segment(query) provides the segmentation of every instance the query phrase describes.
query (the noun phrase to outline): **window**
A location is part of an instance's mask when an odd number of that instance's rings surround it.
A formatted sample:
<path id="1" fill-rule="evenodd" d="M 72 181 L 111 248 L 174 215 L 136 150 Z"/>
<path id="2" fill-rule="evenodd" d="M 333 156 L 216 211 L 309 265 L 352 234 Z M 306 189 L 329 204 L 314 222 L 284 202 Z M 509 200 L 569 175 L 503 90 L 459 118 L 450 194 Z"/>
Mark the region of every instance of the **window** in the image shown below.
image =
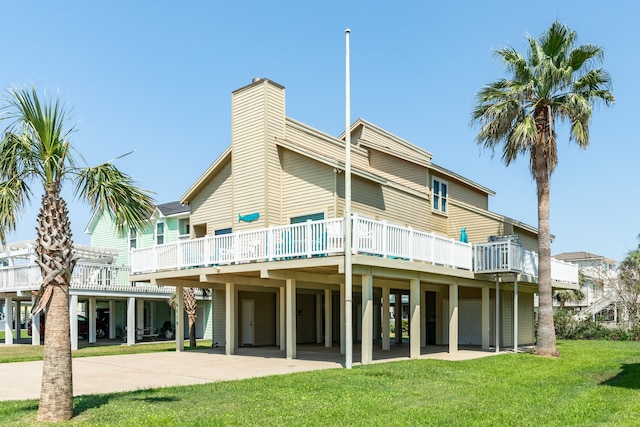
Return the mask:
<path id="1" fill-rule="evenodd" d="M 231 234 L 232 232 L 232 228 L 224 228 L 226 229 L 222 229 L 216 230 L 214 231 L 214 235 L 222 235 Z"/>
<path id="2" fill-rule="evenodd" d="M 448 184 L 444 181 L 434 178 L 432 181 L 433 205 L 433 210 L 442 213 L 447 213 L 448 195 Z"/>
<path id="3" fill-rule="evenodd" d="M 131 229 L 133 230 L 129 230 L 129 250 L 137 248 L 137 230 L 135 229 Z"/>
<path id="4" fill-rule="evenodd" d="M 186 219 L 179 219 L 179 236 L 181 239 L 188 238 L 190 234 L 190 227 L 189 220 L 188 218 Z"/>
<path id="5" fill-rule="evenodd" d="M 165 223 L 159 222 L 156 226 L 156 245 L 160 245 L 164 244 L 164 227 Z"/>

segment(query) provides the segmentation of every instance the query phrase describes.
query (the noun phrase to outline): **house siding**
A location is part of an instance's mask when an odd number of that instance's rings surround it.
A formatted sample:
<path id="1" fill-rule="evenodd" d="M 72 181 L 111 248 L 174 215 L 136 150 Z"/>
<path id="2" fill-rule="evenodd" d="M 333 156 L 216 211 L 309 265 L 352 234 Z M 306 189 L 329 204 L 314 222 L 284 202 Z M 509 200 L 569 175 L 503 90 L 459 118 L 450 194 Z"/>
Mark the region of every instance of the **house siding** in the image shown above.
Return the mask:
<path id="1" fill-rule="evenodd" d="M 258 220 L 250 223 L 240 222 L 235 224 L 234 230 L 240 230 L 267 226 L 271 209 L 275 210 L 274 215 L 279 216 L 279 184 L 278 180 L 279 170 L 277 148 L 274 142 L 277 137 L 282 138 L 285 134 L 285 97 L 284 88 L 277 87 L 266 79 L 258 84 L 253 84 L 233 93 L 232 101 L 232 167 L 234 172 L 232 177 L 233 193 L 233 216 L 257 212 L 261 214 Z M 272 200 L 267 211 L 267 200 L 270 196 Z"/>
<path id="2" fill-rule="evenodd" d="M 226 162 L 219 171 L 203 188 L 194 198 L 191 202 L 191 217 L 190 221 L 192 237 L 195 231 L 194 225 L 206 224 L 206 234 L 212 235 L 215 230 L 234 226 L 231 203 L 233 190 L 231 179 L 231 174 L 232 170 L 230 162 Z"/>
<path id="3" fill-rule="evenodd" d="M 250 300 L 254 301 L 254 345 L 276 345 L 276 292 L 252 292 L 242 291 L 238 293 L 238 341 L 239 345 L 244 342 L 243 331 L 242 327 L 243 323 L 242 300 Z"/>
<path id="4" fill-rule="evenodd" d="M 225 335 L 226 327 L 226 315 L 225 292 L 224 290 L 214 290 L 212 293 L 213 319 L 213 330 L 212 343 L 215 344 L 217 343 L 219 347 L 224 347 L 226 343 Z"/>
<path id="5" fill-rule="evenodd" d="M 331 167 L 287 150 L 282 150 L 281 154 L 282 158 L 282 217 L 278 218 L 279 224 L 285 224 L 292 217 L 313 213 L 333 211 L 334 197 L 335 175 Z"/>

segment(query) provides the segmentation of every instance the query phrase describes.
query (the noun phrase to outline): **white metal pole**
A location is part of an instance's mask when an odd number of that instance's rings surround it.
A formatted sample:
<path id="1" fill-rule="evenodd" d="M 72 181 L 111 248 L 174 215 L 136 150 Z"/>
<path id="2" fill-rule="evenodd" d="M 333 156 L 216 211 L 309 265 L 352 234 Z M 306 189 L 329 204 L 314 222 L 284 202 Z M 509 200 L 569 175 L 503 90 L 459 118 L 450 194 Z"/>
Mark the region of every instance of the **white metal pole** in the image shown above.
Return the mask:
<path id="1" fill-rule="evenodd" d="M 351 209 L 351 148 L 350 125 L 350 70 L 349 45 L 350 29 L 345 29 L 346 43 L 346 64 L 345 95 L 345 211 L 344 230 L 345 234 L 344 241 L 345 267 L 344 266 L 345 282 L 345 366 L 348 370 L 352 368 L 352 349 L 353 345 L 352 332 L 352 236 Z"/>

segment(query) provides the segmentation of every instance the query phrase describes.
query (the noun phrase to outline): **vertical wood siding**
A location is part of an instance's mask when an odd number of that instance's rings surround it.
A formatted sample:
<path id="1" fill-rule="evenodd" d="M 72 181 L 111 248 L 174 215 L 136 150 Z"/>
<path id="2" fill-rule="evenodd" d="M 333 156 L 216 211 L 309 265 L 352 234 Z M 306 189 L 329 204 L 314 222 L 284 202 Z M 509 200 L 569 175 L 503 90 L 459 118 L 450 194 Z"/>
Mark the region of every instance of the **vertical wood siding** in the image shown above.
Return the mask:
<path id="1" fill-rule="evenodd" d="M 238 324 L 236 329 L 238 333 L 238 343 L 243 343 L 242 329 L 243 322 L 242 303 L 243 300 L 254 300 L 254 345 L 275 345 L 276 341 L 276 293 L 271 291 L 267 292 L 253 292 L 241 291 L 238 295 Z"/>

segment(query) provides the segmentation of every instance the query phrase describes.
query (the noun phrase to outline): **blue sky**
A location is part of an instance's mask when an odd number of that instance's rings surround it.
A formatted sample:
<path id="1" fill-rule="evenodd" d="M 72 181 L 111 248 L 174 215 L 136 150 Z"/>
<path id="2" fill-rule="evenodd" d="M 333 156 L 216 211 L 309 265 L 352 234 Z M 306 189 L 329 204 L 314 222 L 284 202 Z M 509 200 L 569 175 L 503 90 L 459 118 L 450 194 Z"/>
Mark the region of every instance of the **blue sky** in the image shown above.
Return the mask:
<path id="1" fill-rule="evenodd" d="M 587 251 L 618 259 L 637 246 L 640 188 L 632 183 L 640 155 L 636 129 L 640 85 L 637 55 L 640 37 L 635 30 L 640 7 L 636 2 L 620 2 L 605 9 L 600 1 L 540 1 L 533 3 L 507 1 L 395 2 L 369 1 L 271 2 L 167 2 L 5 1 L 0 8 L 0 86 L 30 86 L 56 93 L 73 109 L 71 123 L 78 125 L 72 141 L 90 165 L 136 150 L 116 164 L 135 178 L 141 186 L 155 192 L 158 204 L 178 199 L 230 142 L 230 93 L 257 77 L 267 77 L 287 87 L 287 115 L 337 137 L 344 129 L 344 29 L 351 28 L 351 120 L 362 117 L 434 154 L 434 162 L 494 190 L 498 194 L 490 200 L 490 210 L 535 226 L 537 222 L 536 193 L 525 158 L 506 169 L 499 156 L 480 149 L 473 140 L 477 131 L 469 125 L 475 95 L 482 85 L 504 76 L 502 65 L 494 58 L 493 49 L 511 45 L 525 53 L 527 34 L 538 36 L 557 18 L 579 34 L 579 43 L 593 43 L 605 47 L 605 66 L 612 76 L 616 104 L 610 108 L 601 107 L 594 110 L 589 150 L 583 151 L 570 144 L 567 133 L 559 129 L 559 165 L 552 179 L 551 204 L 552 252 Z M 75 241 L 89 244 L 85 229 L 91 215 L 88 207 L 68 196 Z M 24 212 L 18 231 L 8 237 L 10 241 L 33 238 L 39 198 L 34 198 L 34 207 Z"/>

